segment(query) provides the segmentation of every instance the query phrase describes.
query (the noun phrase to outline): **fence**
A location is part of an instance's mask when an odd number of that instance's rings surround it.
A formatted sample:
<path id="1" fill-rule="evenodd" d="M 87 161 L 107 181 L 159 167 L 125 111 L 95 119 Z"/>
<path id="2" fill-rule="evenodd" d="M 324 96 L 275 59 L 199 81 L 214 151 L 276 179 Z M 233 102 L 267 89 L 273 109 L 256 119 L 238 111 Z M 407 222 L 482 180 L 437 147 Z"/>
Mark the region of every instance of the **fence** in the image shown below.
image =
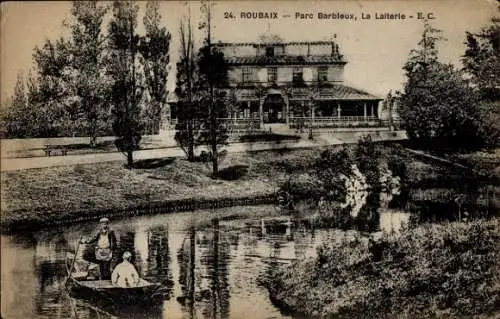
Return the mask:
<path id="1" fill-rule="evenodd" d="M 375 116 L 343 116 L 339 117 L 313 117 L 315 118 L 307 117 L 290 117 L 290 128 L 310 128 L 308 127 L 317 128 L 324 128 L 347 127 L 377 127 L 381 126 L 382 122 Z"/>
<path id="2" fill-rule="evenodd" d="M 381 127 L 390 124 L 387 122 L 381 120 L 375 116 L 343 116 L 339 117 L 290 117 L 289 122 L 290 129 L 311 128 L 344 128 Z M 226 129 L 229 134 L 247 134 L 251 132 L 256 132 L 262 129 L 260 119 L 261 118 L 253 116 L 254 117 L 242 118 L 219 118 L 218 120 L 222 122 L 222 126 Z"/>

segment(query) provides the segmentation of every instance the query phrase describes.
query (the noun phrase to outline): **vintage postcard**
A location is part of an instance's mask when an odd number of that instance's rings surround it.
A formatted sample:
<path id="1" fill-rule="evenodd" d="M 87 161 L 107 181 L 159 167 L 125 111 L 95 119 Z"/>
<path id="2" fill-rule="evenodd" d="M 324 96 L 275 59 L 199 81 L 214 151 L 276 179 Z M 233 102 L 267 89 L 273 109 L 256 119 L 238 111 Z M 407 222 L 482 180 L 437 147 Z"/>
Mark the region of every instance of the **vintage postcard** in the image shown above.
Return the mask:
<path id="1" fill-rule="evenodd" d="M 1 318 L 347 318 L 500 318 L 500 12 L 498 2 L 490 0 L 400 1 L 393 0 L 283 1 L 10 1 L 1 4 L 1 105 L 0 109 L 1 179 Z"/>

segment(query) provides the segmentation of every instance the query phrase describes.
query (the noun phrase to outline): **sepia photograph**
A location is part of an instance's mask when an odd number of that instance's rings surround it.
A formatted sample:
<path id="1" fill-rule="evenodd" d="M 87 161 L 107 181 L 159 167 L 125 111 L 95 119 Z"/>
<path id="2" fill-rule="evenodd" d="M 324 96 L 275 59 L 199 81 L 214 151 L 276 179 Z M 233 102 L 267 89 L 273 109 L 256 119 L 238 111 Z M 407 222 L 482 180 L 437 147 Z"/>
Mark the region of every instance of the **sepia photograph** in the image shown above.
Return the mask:
<path id="1" fill-rule="evenodd" d="M 126 318 L 130 319 L 363 318 L 500 318 L 500 2 L 492 0 L 317 0 L 256 0 L 74 1 L 8 1 L 0 3 L 0 84 L 0 201 L 1 319 Z"/>

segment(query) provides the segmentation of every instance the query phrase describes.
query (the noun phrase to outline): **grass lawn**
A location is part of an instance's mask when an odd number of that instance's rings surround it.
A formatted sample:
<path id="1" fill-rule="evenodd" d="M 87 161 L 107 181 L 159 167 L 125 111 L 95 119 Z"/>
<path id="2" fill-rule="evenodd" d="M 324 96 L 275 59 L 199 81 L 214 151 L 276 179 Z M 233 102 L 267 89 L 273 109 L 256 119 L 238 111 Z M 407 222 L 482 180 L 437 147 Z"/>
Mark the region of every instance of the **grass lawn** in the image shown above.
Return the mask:
<path id="1" fill-rule="evenodd" d="M 46 220 L 52 216 L 64 214 L 71 217 L 73 211 L 87 209 L 121 208 L 156 201 L 174 200 L 191 198 L 196 199 L 212 199 L 232 197 L 253 196 L 271 194 L 275 192 L 288 173 L 306 168 L 319 153 L 321 149 L 283 151 L 273 151 L 229 154 L 221 163 L 220 178 L 216 180 L 210 178 L 210 166 L 199 162 L 191 163 L 184 159 L 172 158 L 138 161 L 134 170 L 125 169 L 123 161 L 84 165 L 67 166 L 7 172 L 1 172 L 2 200 L 2 222 L 20 222 L 28 220 Z"/>
<path id="2" fill-rule="evenodd" d="M 324 148 L 313 149 L 270 151 L 229 154 L 221 163 L 220 178 L 216 180 L 210 178 L 210 164 L 196 162 L 192 163 L 180 158 L 168 158 L 137 161 L 135 169 L 129 170 L 124 167 L 124 161 L 55 167 L 5 172 L 1 172 L 1 200 L 2 223 L 20 223 L 24 221 L 46 221 L 54 217 L 74 217 L 77 210 L 89 210 L 118 209 L 160 201 L 188 199 L 200 200 L 208 199 L 249 197 L 274 194 L 291 173 L 300 173 L 308 169 Z M 421 162 L 406 155 L 400 159 L 407 164 L 407 184 L 421 188 L 436 188 L 448 183 L 450 173 L 445 169 Z"/>

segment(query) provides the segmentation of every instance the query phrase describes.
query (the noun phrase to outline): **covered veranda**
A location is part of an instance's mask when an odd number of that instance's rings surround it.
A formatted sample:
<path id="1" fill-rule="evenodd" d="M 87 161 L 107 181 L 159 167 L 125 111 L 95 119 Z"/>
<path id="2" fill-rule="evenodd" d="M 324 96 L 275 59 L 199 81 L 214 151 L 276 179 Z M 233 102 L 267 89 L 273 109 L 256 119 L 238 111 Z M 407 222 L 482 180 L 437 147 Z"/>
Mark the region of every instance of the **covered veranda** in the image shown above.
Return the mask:
<path id="1" fill-rule="evenodd" d="M 230 130 L 262 130 L 271 124 L 276 125 L 281 124 L 291 129 L 307 127 L 316 128 L 341 127 L 375 127 L 383 125 L 379 118 L 379 103 L 381 99 L 359 90 L 342 85 L 336 85 L 328 88 L 291 88 L 271 89 L 264 92 L 250 89 L 237 90 L 235 94 L 237 101 L 235 107 L 231 111 L 228 118 L 220 119 L 225 122 Z"/>

